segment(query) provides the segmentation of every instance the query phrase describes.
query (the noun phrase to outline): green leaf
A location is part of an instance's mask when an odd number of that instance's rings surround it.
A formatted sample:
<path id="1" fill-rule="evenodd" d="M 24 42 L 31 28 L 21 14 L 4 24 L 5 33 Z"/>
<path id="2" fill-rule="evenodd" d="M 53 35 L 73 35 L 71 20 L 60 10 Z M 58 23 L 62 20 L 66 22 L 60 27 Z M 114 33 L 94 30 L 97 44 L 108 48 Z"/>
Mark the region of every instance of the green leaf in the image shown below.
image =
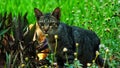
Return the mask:
<path id="1" fill-rule="evenodd" d="M 6 29 L 0 31 L 0 36 L 6 33 L 10 28 Z"/>
<path id="2" fill-rule="evenodd" d="M 2 22 L 0 22 L 0 29 L 2 25 Z"/>

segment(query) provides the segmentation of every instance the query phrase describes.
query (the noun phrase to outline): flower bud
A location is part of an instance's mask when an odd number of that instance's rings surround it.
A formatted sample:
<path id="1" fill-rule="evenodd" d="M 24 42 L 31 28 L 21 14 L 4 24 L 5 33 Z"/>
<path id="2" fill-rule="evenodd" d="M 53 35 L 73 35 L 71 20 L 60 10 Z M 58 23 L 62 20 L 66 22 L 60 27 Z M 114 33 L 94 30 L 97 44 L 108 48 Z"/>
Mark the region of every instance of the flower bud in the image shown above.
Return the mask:
<path id="1" fill-rule="evenodd" d="M 87 66 L 90 67 L 91 65 L 91 63 L 87 63 Z"/>
<path id="2" fill-rule="evenodd" d="M 25 64 L 23 62 L 21 65 L 21 68 L 25 67 Z"/>
<path id="3" fill-rule="evenodd" d="M 79 45 L 79 43 L 76 43 L 76 47 L 80 46 Z"/>
<path id="4" fill-rule="evenodd" d="M 97 52 L 96 50 L 96 56 L 100 55 L 99 54 L 98 50 Z"/>
<path id="5" fill-rule="evenodd" d="M 54 38 L 57 39 L 58 37 L 58 35 L 54 35 Z"/>
<path id="6" fill-rule="evenodd" d="M 106 53 L 110 52 L 109 51 L 108 47 L 106 50 Z"/>
<path id="7" fill-rule="evenodd" d="M 67 52 L 67 48 L 63 48 L 63 52 Z"/>

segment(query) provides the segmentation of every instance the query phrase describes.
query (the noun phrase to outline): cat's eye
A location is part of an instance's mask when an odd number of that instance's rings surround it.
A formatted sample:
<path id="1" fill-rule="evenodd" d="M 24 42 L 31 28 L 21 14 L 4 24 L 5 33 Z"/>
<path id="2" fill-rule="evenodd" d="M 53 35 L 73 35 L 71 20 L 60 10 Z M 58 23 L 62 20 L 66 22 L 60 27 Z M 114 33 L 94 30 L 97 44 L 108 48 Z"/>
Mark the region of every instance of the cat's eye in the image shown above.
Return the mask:
<path id="1" fill-rule="evenodd" d="M 54 23 L 49 23 L 49 26 L 52 26 L 53 24 Z"/>
<path id="2" fill-rule="evenodd" d="M 54 26 L 57 27 L 59 25 L 56 23 L 54 23 Z"/>
<path id="3" fill-rule="evenodd" d="M 44 26 L 44 23 L 40 23 L 39 22 L 40 26 Z"/>

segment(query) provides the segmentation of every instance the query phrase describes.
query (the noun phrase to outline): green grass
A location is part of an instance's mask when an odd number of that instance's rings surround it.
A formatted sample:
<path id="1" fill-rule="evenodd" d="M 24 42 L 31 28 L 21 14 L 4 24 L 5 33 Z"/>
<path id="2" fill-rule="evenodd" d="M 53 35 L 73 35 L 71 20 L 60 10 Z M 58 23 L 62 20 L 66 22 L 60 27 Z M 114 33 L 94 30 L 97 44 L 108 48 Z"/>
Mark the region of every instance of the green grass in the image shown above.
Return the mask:
<path id="1" fill-rule="evenodd" d="M 101 53 L 104 58 L 105 54 L 105 49 L 108 48 L 109 50 L 108 54 L 107 55 L 108 61 L 110 57 L 114 56 L 110 62 L 111 67 L 115 67 L 120 66 L 120 47 L 120 11 L 119 6 L 120 8 L 120 3 L 118 3 L 118 0 L 112 0 L 114 1 L 108 0 L 83 0 L 79 1 L 71 0 L 36 0 L 0 0 L 0 13 L 8 12 L 7 13 L 13 12 L 13 15 L 17 15 L 19 13 L 26 14 L 24 13 L 28 12 L 28 19 L 30 24 L 36 22 L 34 13 L 34 9 L 35 7 L 40 9 L 43 12 L 49 12 L 53 11 L 56 7 L 60 7 L 61 9 L 61 21 L 66 23 L 70 25 L 78 26 L 82 28 L 89 29 L 95 31 L 100 38 L 101 40 L 101 44 L 105 45 L 105 47 L 102 47 L 100 50 L 100 55 Z M 101 1 L 103 2 L 100 2 Z"/>

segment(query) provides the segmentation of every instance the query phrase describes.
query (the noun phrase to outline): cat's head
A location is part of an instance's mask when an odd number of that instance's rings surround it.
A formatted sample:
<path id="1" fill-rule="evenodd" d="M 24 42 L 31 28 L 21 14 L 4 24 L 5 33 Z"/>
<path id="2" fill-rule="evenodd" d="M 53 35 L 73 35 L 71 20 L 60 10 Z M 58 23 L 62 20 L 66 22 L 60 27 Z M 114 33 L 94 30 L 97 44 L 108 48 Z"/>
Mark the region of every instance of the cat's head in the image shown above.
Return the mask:
<path id="1" fill-rule="evenodd" d="M 60 8 L 58 7 L 55 9 L 54 10 L 52 13 L 48 13 L 44 14 L 39 10 L 40 9 L 34 8 L 35 15 L 37 20 L 37 22 L 40 27 L 40 28 L 44 34 L 52 34 L 56 33 L 59 25 L 60 15 Z"/>

